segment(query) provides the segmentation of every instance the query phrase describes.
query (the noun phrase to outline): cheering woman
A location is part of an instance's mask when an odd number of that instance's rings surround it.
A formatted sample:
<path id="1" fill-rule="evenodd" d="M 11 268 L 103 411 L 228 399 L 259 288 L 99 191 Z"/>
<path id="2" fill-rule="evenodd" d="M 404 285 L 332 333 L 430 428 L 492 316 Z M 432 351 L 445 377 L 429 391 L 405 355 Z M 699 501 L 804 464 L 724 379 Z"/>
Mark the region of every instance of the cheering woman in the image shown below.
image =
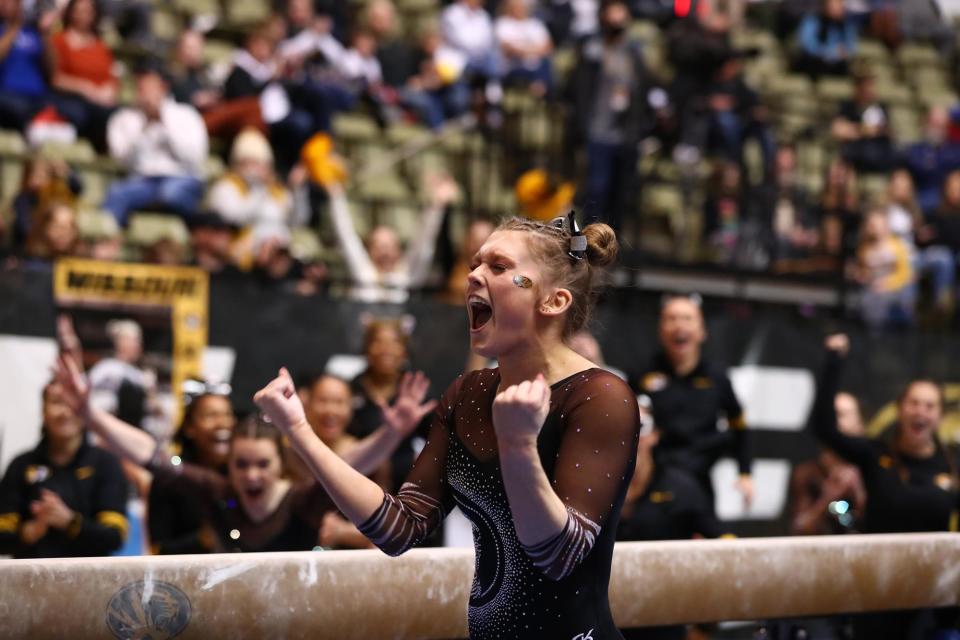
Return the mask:
<path id="1" fill-rule="evenodd" d="M 349 466 L 320 441 L 307 423 L 291 377 L 284 368 L 254 399 L 271 421 L 281 428 L 344 515 L 387 554 L 397 555 L 421 542 L 456 505 L 472 520 L 477 564 L 468 612 L 470 638 L 621 638 L 609 610 L 607 592 L 617 521 L 634 465 L 640 421 L 636 400 L 626 383 L 573 352 L 564 341 L 586 324 L 602 269 L 616 258 L 616 234 L 605 224 L 590 224 L 580 231 L 571 215 L 548 224 L 512 219 L 502 224 L 474 257 L 466 291 L 472 350 L 483 356 L 497 359 L 500 368 L 473 372 L 456 380 L 443 395 L 436 410 L 426 444 L 405 483 L 394 497 Z"/>

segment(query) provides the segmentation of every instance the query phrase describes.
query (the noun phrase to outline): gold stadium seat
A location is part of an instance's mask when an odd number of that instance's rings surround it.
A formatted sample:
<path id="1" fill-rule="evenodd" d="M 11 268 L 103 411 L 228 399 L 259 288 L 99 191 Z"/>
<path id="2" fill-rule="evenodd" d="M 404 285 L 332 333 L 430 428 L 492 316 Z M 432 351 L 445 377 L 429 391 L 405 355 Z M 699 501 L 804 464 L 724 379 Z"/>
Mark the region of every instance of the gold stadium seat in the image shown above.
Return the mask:
<path id="1" fill-rule="evenodd" d="M 90 207 L 86 207 L 80 206 L 77 212 L 77 225 L 80 236 L 86 239 L 96 239 L 113 237 L 119 232 L 119 228 L 113 216 L 105 211 Z"/>
<path id="2" fill-rule="evenodd" d="M 321 259 L 324 254 L 324 249 L 315 231 L 311 229 L 303 227 L 291 228 L 290 252 L 297 259 L 306 262 L 310 262 Z"/>
<path id="3" fill-rule="evenodd" d="M 359 142 L 377 140 L 381 134 L 379 128 L 373 119 L 365 115 L 354 113 L 341 113 L 334 118 L 332 125 L 334 139 L 338 141 L 351 142 Z"/>

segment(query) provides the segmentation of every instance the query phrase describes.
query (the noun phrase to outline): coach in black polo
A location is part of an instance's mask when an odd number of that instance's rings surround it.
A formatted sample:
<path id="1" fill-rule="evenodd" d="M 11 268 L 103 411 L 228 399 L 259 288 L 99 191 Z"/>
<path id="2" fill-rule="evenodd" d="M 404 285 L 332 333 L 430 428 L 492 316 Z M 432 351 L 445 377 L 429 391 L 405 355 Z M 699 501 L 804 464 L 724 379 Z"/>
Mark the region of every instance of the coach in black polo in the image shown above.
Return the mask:
<path id="1" fill-rule="evenodd" d="M 638 393 L 649 397 L 654 421 L 661 433 L 659 462 L 667 467 L 674 466 L 684 469 L 696 478 L 712 501 L 714 495 L 710 475 L 711 466 L 723 455 L 730 455 L 736 458 L 739 468 L 737 487 L 748 506 L 753 499 L 753 484 L 751 474 L 751 459 L 743 411 L 725 371 L 704 361 L 701 356 L 702 345 L 706 338 L 705 323 L 698 296 L 668 296 L 662 306 L 659 327 L 660 350 L 649 369 L 632 381 Z M 724 417 L 727 428 L 722 427 Z"/>

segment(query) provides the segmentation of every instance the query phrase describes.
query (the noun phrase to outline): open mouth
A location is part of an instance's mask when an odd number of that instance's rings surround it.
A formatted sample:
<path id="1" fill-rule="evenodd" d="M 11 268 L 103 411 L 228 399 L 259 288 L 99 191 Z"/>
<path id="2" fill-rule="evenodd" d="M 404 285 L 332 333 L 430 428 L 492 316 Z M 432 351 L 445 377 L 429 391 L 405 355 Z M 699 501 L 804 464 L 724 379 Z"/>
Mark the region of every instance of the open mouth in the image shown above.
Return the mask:
<path id="1" fill-rule="evenodd" d="M 265 490 L 261 487 L 262 488 L 249 488 L 245 490 L 245 494 L 249 500 L 256 500 L 264 495 Z"/>
<path id="2" fill-rule="evenodd" d="M 478 331 L 490 321 L 492 317 L 492 306 L 485 300 L 475 295 L 471 295 L 468 301 L 468 305 L 471 331 Z"/>

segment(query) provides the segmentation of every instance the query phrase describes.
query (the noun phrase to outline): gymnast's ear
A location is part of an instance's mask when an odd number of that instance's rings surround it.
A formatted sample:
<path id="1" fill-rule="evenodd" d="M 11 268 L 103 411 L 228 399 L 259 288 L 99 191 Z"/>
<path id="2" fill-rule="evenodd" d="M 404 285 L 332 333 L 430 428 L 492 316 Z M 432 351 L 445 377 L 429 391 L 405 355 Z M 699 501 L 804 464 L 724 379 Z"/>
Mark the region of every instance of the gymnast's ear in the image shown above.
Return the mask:
<path id="1" fill-rule="evenodd" d="M 562 315 L 571 307 L 573 300 L 573 296 L 569 289 L 560 287 L 556 287 L 545 293 L 541 300 L 539 310 L 541 314 L 550 317 L 554 317 Z"/>

